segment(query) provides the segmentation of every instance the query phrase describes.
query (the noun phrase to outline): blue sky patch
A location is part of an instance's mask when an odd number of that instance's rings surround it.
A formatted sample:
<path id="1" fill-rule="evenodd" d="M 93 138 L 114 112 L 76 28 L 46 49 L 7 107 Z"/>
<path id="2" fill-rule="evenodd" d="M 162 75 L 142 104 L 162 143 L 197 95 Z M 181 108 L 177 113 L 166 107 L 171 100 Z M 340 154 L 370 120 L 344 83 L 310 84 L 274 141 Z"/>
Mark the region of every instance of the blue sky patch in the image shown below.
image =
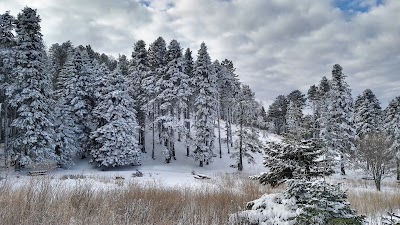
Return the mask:
<path id="1" fill-rule="evenodd" d="M 371 7 L 377 6 L 383 4 L 383 0 L 334 0 L 334 3 L 337 8 L 346 13 L 353 14 L 360 13 L 364 13 L 369 11 Z"/>

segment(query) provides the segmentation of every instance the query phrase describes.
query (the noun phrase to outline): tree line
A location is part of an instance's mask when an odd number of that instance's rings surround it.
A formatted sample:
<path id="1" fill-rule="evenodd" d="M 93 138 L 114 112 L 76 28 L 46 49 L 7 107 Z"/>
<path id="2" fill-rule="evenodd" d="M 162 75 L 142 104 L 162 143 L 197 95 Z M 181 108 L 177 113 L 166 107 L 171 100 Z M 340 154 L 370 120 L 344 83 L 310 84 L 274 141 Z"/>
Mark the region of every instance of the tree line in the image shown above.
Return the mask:
<path id="1" fill-rule="evenodd" d="M 252 161 L 252 152 L 260 151 L 261 144 L 258 138 L 258 130 L 254 127 L 261 127 L 265 111 L 255 99 L 254 93 L 250 87 L 239 82 L 232 60 L 211 61 L 206 44 L 202 42 L 195 61 L 190 49 L 183 50 L 177 40 L 172 40 L 168 45 L 161 36 L 147 47 L 143 39 L 135 42 L 131 58 L 121 54 L 117 59 L 94 51 L 90 45 L 76 47 L 69 41 L 59 44 L 54 44 L 46 51 L 42 37 L 40 24 L 41 20 L 35 9 L 25 7 L 15 19 L 8 11 L 0 15 L 0 70 L 1 134 L 0 139 L 4 144 L 7 164 L 9 159 L 16 168 L 28 165 L 56 161 L 59 165 L 68 167 L 73 164 L 74 155 L 90 158 L 90 162 L 100 167 L 110 167 L 140 164 L 142 154 L 149 152 L 154 160 L 156 145 L 161 144 L 166 163 L 176 160 L 175 145 L 181 141 L 186 147 L 186 155 L 193 157 L 202 167 L 212 162 L 213 157 L 222 157 L 222 144 L 226 144 L 228 153 L 237 160 L 239 171 L 243 168 L 243 156 Z M 238 141 L 233 140 L 234 124 L 240 126 L 237 132 Z M 214 128 L 218 129 L 218 137 L 215 137 Z M 221 129 L 222 119 L 226 127 Z"/>
<path id="2" fill-rule="evenodd" d="M 339 161 L 342 175 L 346 174 L 345 165 L 350 162 L 363 168 L 375 179 L 381 180 L 381 176 L 385 174 L 389 175 L 392 168 L 396 167 L 398 181 L 400 177 L 399 162 L 400 118 L 400 97 L 391 100 L 386 109 L 382 109 L 380 102 L 371 89 L 367 89 L 353 100 L 350 87 L 345 80 L 346 76 L 343 72 L 343 68 L 336 63 L 333 67 L 331 80 L 323 76 L 318 85 L 312 85 L 307 92 L 307 97 L 297 89 L 286 96 L 282 95 L 278 96 L 268 109 L 266 121 L 270 131 L 294 139 L 319 139 L 324 143 L 325 157 L 333 163 Z M 312 113 L 304 116 L 303 111 L 306 106 L 310 108 Z"/>

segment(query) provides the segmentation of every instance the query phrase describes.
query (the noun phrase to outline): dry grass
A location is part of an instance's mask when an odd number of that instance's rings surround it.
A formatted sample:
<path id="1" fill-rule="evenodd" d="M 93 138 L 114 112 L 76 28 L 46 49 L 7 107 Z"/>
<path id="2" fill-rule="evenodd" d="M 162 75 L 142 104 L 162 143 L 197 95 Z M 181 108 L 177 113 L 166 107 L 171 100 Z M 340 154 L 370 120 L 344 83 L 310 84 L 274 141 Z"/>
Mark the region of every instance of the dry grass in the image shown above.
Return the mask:
<path id="1" fill-rule="evenodd" d="M 228 214 L 234 213 L 243 208 L 246 202 L 259 198 L 263 194 L 270 191 L 270 189 L 239 175 L 221 175 L 213 178 L 214 182 L 204 182 L 204 186 L 192 188 L 187 187 L 173 188 L 166 187 L 157 182 L 138 183 L 133 180 L 111 180 L 106 186 L 96 185 L 88 179 L 78 179 L 70 180 L 67 186 L 64 180 L 47 177 L 35 177 L 18 185 L 18 188 L 13 188 L 11 179 L 6 179 L 0 182 L 0 224 L 27 224 L 61 224 L 83 224 L 141 224 L 157 224 L 161 225 L 178 224 L 196 224 L 200 225 L 227 224 Z M 113 182 L 118 184 L 109 186 Z M 100 184 L 105 183 L 100 180 Z"/>
<path id="2" fill-rule="evenodd" d="M 376 191 L 373 181 L 359 180 L 348 180 L 346 185 L 348 186 L 348 199 L 351 204 L 352 208 L 356 209 L 358 213 L 372 217 L 376 217 L 382 215 L 384 215 L 388 212 L 395 212 L 400 209 L 400 185 L 393 181 L 389 182 L 389 181 L 382 183 L 382 191 Z"/>
<path id="3" fill-rule="evenodd" d="M 179 187 L 175 188 L 167 187 L 156 181 L 143 183 L 140 179 L 123 180 L 111 178 L 90 178 L 82 175 L 76 176 L 65 176 L 60 179 L 54 179 L 50 176 L 34 177 L 24 180 L 6 178 L 0 182 L 0 225 L 7 225 L 20 224 L 24 225 L 47 224 L 72 224 L 77 225 L 96 224 L 100 225 L 117 224 L 157 225 L 182 224 L 210 225 L 217 224 L 227 224 L 228 215 L 243 209 L 244 205 L 249 201 L 259 198 L 263 193 L 282 192 L 282 188 L 272 189 L 266 186 L 259 185 L 257 181 L 253 181 L 242 175 L 234 174 L 217 174 L 210 180 L 204 180 L 201 187 Z M 371 224 L 378 224 L 380 215 L 400 209 L 400 192 L 398 184 L 391 182 L 384 183 L 382 192 L 375 191 L 372 181 L 356 180 L 346 180 L 342 187 L 348 190 L 348 198 L 352 207 L 359 213 L 374 219 Z M 16 187 L 15 180 L 19 180 Z"/>

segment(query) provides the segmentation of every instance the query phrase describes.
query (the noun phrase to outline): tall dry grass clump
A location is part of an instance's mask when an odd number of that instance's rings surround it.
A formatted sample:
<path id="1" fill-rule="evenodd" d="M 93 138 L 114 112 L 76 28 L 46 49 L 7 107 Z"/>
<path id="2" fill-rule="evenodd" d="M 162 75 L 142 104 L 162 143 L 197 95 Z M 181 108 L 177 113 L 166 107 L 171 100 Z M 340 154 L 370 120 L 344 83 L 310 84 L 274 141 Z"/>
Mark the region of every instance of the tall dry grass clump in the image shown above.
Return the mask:
<path id="1" fill-rule="evenodd" d="M 12 187 L 15 180 L 7 179 L 0 182 L 0 225 L 6 225 L 19 224 L 23 225 L 48 224 L 70 224 L 79 225 L 96 224 L 100 225 L 119 224 L 153 224 L 157 225 L 182 224 L 196 224 L 200 225 L 227 224 L 228 214 L 234 213 L 243 208 L 247 202 L 260 197 L 263 193 L 270 192 L 269 188 L 259 185 L 257 181 L 252 181 L 243 176 L 237 175 L 219 175 L 212 178 L 213 182 L 204 181 L 200 187 L 179 187 L 175 188 L 167 187 L 157 182 L 149 182 L 141 183 L 140 180 L 118 181 L 111 180 L 108 184 L 88 179 L 67 180 L 53 179 L 49 177 L 31 178 L 25 182 L 19 181 L 17 187 Z M 113 186 L 109 184 L 113 182 L 119 182 Z"/>

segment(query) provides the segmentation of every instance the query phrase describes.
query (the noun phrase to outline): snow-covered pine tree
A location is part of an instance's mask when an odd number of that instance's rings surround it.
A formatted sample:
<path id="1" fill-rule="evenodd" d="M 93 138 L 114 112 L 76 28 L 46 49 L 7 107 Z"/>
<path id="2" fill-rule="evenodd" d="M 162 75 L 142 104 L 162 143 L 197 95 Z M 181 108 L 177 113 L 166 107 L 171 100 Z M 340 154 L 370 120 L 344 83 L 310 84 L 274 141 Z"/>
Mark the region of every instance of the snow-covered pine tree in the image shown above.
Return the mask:
<path id="1" fill-rule="evenodd" d="M 69 112 L 75 126 L 78 137 L 77 141 L 79 144 L 77 154 L 83 157 L 88 149 L 90 132 L 94 129 L 91 123 L 91 113 L 93 106 L 93 80 L 92 82 L 94 72 L 93 71 L 92 63 L 89 58 L 85 49 L 81 45 L 75 49 L 65 64 L 60 74 L 60 87 L 59 98 L 62 98 L 65 103 L 68 107 L 67 112 Z"/>
<path id="2" fill-rule="evenodd" d="M 194 124 L 195 132 L 194 142 L 195 148 L 193 155 L 194 159 L 199 162 L 200 167 L 202 167 L 204 162 L 207 164 L 212 162 L 215 136 L 214 131 L 214 123 L 216 116 L 217 103 L 215 97 L 217 93 L 217 78 L 211 69 L 211 60 L 207 51 L 207 47 L 204 42 L 200 46 L 194 68 L 194 83 L 197 95 L 196 96 L 194 104 L 195 120 Z"/>
<path id="3" fill-rule="evenodd" d="M 265 194 L 259 199 L 247 203 L 246 210 L 230 215 L 230 224 L 287 224 L 291 225 L 298 224 L 315 224 L 319 225 L 332 224 L 355 224 L 359 225 L 363 224 L 363 216 L 357 216 L 355 211 L 350 208 L 346 198 L 346 193 L 342 191 L 338 185 L 333 185 L 317 178 L 328 174 L 332 171 L 324 166 L 323 162 L 319 160 L 323 152 L 320 142 L 317 140 L 300 141 L 296 140 L 285 139 L 280 143 L 270 143 L 266 150 L 266 156 L 263 164 L 269 167 L 269 171 L 253 178 L 258 179 L 263 184 L 269 184 L 274 187 L 287 181 L 288 186 L 283 193 L 271 194 Z"/>
<path id="4" fill-rule="evenodd" d="M 107 68 L 103 68 L 99 70 L 106 72 L 99 78 L 104 85 L 98 85 L 96 93 L 103 96 L 99 97 L 99 101 L 93 111 L 93 115 L 97 120 L 101 122 L 96 130 L 91 133 L 90 138 L 94 140 L 97 148 L 91 150 L 90 154 L 92 158 L 91 161 L 100 167 L 111 167 L 129 165 L 136 165 L 140 164 L 141 156 L 141 150 L 138 144 L 137 136 L 138 126 L 134 109 L 134 101 L 128 91 L 128 86 L 124 77 L 123 77 L 119 68 L 113 71 L 110 76 L 107 72 Z"/>
<path id="5" fill-rule="evenodd" d="M 220 98 L 221 103 L 220 104 L 220 111 L 222 112 L 221 117 L 225 119 L 226 128 L 227 146 L 228 154 L 230 154 L 230 147 L 233 147 L 233 140 L 232 123 L 234 123 L 235 117 L 234 113 L 236 104 L 236 98 L 240 90 L 240 83 L 235 72 L 235 68 L 231 60 L 226 59 L 221 62 L 222 70 L 218 79 Z"/>
<path id="6" fill-rule="evenodd" d="M 75 126 L 75 122 L 72 118 L 70 108 L 65 102 L 65 98 L 59 98 L 56 104 L 55 111 L 54 121 L 55 133 L 55 152 L 58 157 L 58 164 L 64 167 L 68 167 L 74 164 L 73 161 L 73 155 L 79 152 L 80 146 L 78 141 L 79 127 Z M 57 93 L 56 96 L 63 96 Z"/>
<path id="7" fill-rule="evenodd" d="M 73 51 L 73 47 L 72 42 L 68 41 L 61 44 L 61 45 L 57 43 L 52 45 L 49 50 L 49 58 L 51 65 L 52 70 L 52 74 L 53 90 L 57 90 L 59 82 L 59 75 L 61 71 L 69 57 L 69 56 Z"/>
<path id="8" fill-rule="evenodd" d="M 169 163 L 172 158 L 176 159 L 175 154 L 175 134 L 186 133 L 184 123 L 181 119 L 181 113 L 186 110 L 188 100 L 191 94 L 189 87 L 189 77 L 183 72 L 183 61 L 181 49 L 179 44 L 176 40 L 172 40 L 168 46 L 167 55 L 167 65 L 165 66 L 163 74 L 157 82 L 157 86 L 161 89 L 157 96 L 157 100 L 160 104 L 160 115 L 155 121 L 161 125 L 160 135 L 168 152 L 165 162 Z"/>
<path id="9" fill-rule="evenodd" d="M 187 104 L 186 102 L 187 107 L 184 114 L 185 123 L 186 131 L 185 138 L 186 152 L 186 156 L 190 156 L 190 147 L 192 142 L 191 127 L 191 116 L 190 116 L 193 110 L 194 98 L 194 88 L 193 71 L 194 61 L 193 63 L 192 51 L 188 48 L 187 48 L 184 54 L 183 61 L 183 67 L 184 75 L 185 73 L 188 77 L 188 91 L 192 94 L 188 97 Z"/>
<path id="10" fill-rule="evenodd" d="M 221 133 L 221 98 L 222 82 L 223 72 L 225 68 L 222 67 L 218 60 L 215 60 L 212 64 L 212 69 L 217 78 L 217 87 L 218 89 L 216 99 L 217 97 L 217 119 L 218 139 L 218 143 L 219 157 L 222 158 L 222 152 Z"/>
<path id="11" fill-rule="evenodd" d="M 143 80 L 143 84 L 147 98 L 147 100 L 143 106 L 144 109 L 150 114 L 149 123 L 151 124 L 152 136 L 152 158 L 155 159 L 155 153 L 154 155 L 155 145 L 155 139 L 156 141 L 155 132 L 157 127 L 159 131 L 159 125 L 155 121 L 159 114 L 159 103 L 157 100 L 157 95 L 161 90 L 156 84 L 160 78 L 163 72 L 163 70 L 166 64 L 166 56 L 167 50 L 165 41 L 162 37 L 158 37 L 150 46 L 148 52 L 148 58 L 149 72 L 147 76 Z"/>
<path id="12" fill-rule="evenodd" d="M 0 14 L 0 106 L 0 142 L 4 142 L 5 146 L 5 165 L 9 164 L 8 163 L 8 154 L 10 146 L 9 140 L 11 133 L 11 123 L 15 115 L 15 110 L 11 108 L 6 97 L 6 88 L 13 88 L 9 85 L 10 83 L 10 75 L 12 71 L 13 67 L 14 52 L 15 40 L 13 32 L 14 28 L 14 18 L 8 11 L 3 14 Z"/>
<path id="13" fill-rule="evenodd" d="M 146 86 L 144 82 L 149 80 L 149 68 L 147 56 L 146 43 L 142 40 L 138 40 L 134 45 L 134 50 L 132 53 L 132 58 L 128 69 L 128 73 L 130 88 L 129 88 L 131 96 L 135 99 L 135 109 L 137 113 L 137 117 L 140 128 L 139 133 L 139 144 L 142 148 L 142 152 L 146 152 L 145 136 L 146 122 L 146 111 L 144 107 L 150 96 L 148 94 L 149 89 L 146 89 L 147 85 Z M 120 67 L 121 71 L 124 72 L 124 66 L 123 63 Z"/>
<path id="14" fill-rule="evenodd" d="M 400 96 L 390 101 L 390 102 L 384 112 L 384 117 L 383 124 L 385 131 L 389 134 L 393 136 L 394 140 L 394 142 L 392 148 L 396 153 L 396 166 L 397 180 L 400 180 Z"/>
<path id="15" fill-rule="evenodd" d="M 332 78 L 328 94 L 327 113 L 327 124 L 324 137 L 321 135 L 328 149 L 328 152 L 334 156 L 340 157 L 340 166 L 341 174 L 345 176 L 345 162 L 354 149 L 355 130 L 354 123 L 354 111 L 353 100 L 351 94 L 351 90 L 345 80 L 345 76 L 342 71 L 343 69 L 339 64 L 334 64 L 332 72 Z"/>
<path id="16" fill-rule="evenodd" d="M 356 133 L 356 137 L 359 138 L 362 136 L 372 132 L 377 132 L 382 129 L 382 110 L 379 101 L 374 94 L 370 89 L 366 89 L 363 93 L 356 98 L 354 105 L 354 118 Z"/>
<path id="17" fill-rule="evenodd" d="M 48 160 L 56 160 L 54 141 L 55 132 L 52 122 L 53 111 L 51 107 L 55 104 L 52 100 L 52 86 L 50 74 L 46 70 L 46 63 L 45 50 L 40 29 L 40 18 L 34 9 L 26 7 L 18 15 L 16 22 L 16 37 L 17 43 L 15 47 L 15 67 L 12 72 L 12 76 L 10 84 L 11 88 L 7 88 L 7 94 L 10 100 L 10 105 L 16 109 L 17 114 L 11 125 L 16 129 L 16 134 L 12 139 L 12 149 L 11 154 L 16 163 L 16 168 L 21 165 L 26 165 L 35 162 L 39 163 Z"/>
<path id="18" fill-rule="evenodd" d="M 117 59 L 118 63 L 117 66 L 120 70 L 122 75 L 125 77 L 127 77 L 129 73 L 129 62 L 126 55 L 122 54 L 123 55 L 119 55 L 118 60 Z"/>
<path id="19" fill-rule="evenodd" d="M 230 157 L 237 160 L 237 167 L 239 171 L 243 171 L 243 158 L 246 157 L 249 163 L 255 163 L 254 158 L 251 153 L 261 152 L 263 145 L 259 138 L 258 131 L 256 127 L 257 119 L 257 111 L 258 105 L 255 99 L 254 93 L 248 85 L 242 85 L 241 91 L 238 97 L 238 107 L 237 105 L 238 113 L 238 122 L 239 128 L 237 131 L 237 135 L 238 139 L 236 140 L 234 145 L 235 151 Z"/>

